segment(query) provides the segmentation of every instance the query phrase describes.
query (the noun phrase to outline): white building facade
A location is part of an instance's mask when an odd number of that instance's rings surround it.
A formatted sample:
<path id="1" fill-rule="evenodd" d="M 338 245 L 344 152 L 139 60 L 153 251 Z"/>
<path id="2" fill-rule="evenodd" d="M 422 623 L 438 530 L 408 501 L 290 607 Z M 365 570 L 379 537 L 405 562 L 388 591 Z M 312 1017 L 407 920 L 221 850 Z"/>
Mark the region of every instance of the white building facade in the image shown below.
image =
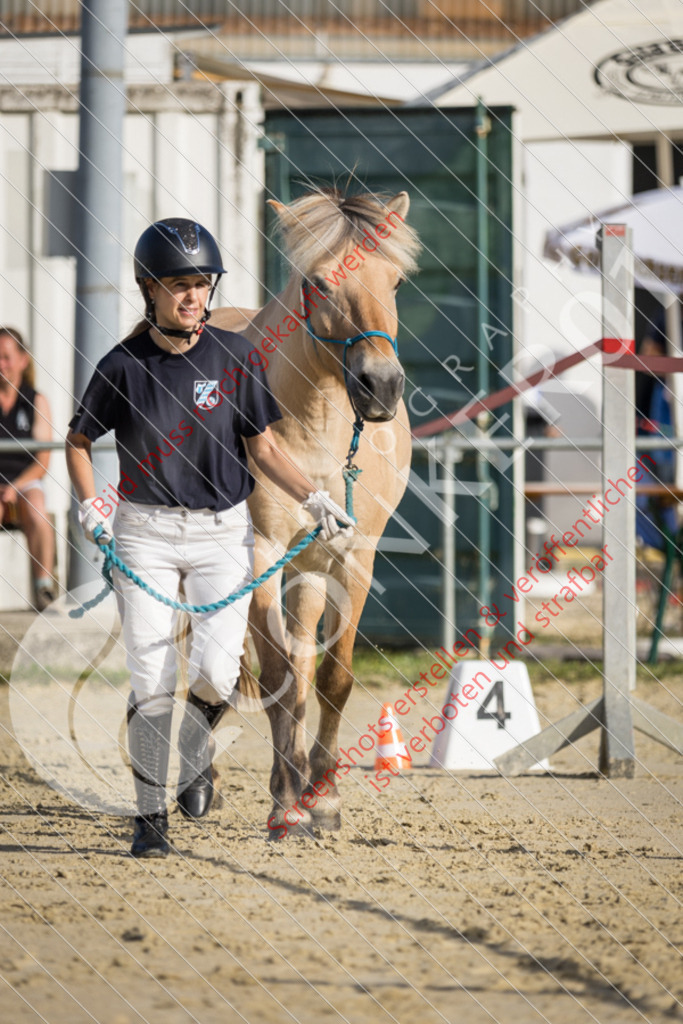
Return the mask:
<path id="1" fill-rule="evenodd" d="M 115 334 L 123 337 L 141 315 L 140 295 L 132 275 L 132 255 L 136 240 L 149 223 L 164 216 L 188 216 L 206 224 L 218 237 L 228 271 L 216 302 L 256 307 L 261 298 L 261 229 L 263 190 L 263 154 L 258 144 L 263 119 L 259 86 L 253 82 L 174 81 L 175 46 L 170 38 L 156 33 L 130 35 L 126 40 L 126 80 L 128 104 L 123 137 L 123 188 L 119 320 Z M 77 224 L 73 201 L 78 166 L 80 38 L 62 37 L 0 40 L 0 323 L 17 327 L 31 344 L 36 368 L 36 387 L 47 396 L 52 408 L 55 439 L 63 439 L 74 407 L 73 380 Z M 54 452 L 46 488 L 49 508 L 56 515 L 63 566 L 66 551 L 65 514 L 69 504 L 69 487 L 62 453 Z"/>

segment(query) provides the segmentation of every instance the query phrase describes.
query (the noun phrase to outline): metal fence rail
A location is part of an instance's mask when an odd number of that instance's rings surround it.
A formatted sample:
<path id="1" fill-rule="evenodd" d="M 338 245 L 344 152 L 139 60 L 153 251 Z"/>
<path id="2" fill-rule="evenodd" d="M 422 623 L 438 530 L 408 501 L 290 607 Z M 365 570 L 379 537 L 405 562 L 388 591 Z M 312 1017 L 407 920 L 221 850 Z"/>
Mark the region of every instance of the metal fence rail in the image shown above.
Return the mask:
<path id="1" fill-rule="evenodd" d="M 586 451 L 601 451 L 602 441 L 598 438 L 528 438 L 523 441 L 513 438 L 504 438 L 500 439 L 456 436 L 413 441 L 413 449 L 423 451 L 447 448 L 457 451 L 477 450 L 490 451 L 507 451 L 519 449 L 537 451 L 549 450 Z M 32 440 L 20 441 L 0 440 L 0 452 L 27 452 L 65 450 L 65 440 L 47 442 Z M 672 448 L 683 449 L 683 437 L 637 437 L 637 450 L 649 451 L 666 450 Z M 97 450 L 114 451 L 116 447 L 114 440 L 101 439 L 97 441 Z"/>

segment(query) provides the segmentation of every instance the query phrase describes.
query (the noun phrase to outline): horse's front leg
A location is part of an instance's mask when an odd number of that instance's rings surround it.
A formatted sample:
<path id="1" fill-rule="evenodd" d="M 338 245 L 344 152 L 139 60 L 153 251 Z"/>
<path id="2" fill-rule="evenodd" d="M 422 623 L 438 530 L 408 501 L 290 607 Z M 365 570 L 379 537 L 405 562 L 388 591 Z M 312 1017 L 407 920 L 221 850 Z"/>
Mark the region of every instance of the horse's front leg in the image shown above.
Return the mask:
<path id="1" fill-rule="evenodd" d="M 290 813 L 299 800 L 308 775 L 308 761 L 304 747 L 296 742 L 296 731 L 298 696 L 295 678 L 286 644 L 279 599 L 280 573 L 254 592 L 250 609 L 250 629 L 261 669 L 259 681 L 260 695 L 270 723 L 273 747 L 273 762 L 270 784 L 273 806 L 268 821 L 271 838 L 279 838 L 283 833 L 279 830 L 282 825 L 291 833 L 293 826 L 304 830 L 311 822 L 310 813 L 302 808 L 302 814 Z"/>
<path id="2" fill-rule="evenodd" d="M 314 823 L 320 827 L 335 830 L 341 827 L 341 798 L 337 782 L 344 773 L 337 768 L 339 727 L 342 714 L 353 685 L 352 657 L 358 623 L 364 606 L 372 574 L 374 552 L 362 552 L 353 559 L 354 568 L 353 577 L 346 575 L 337 585 L 345 596 L 343 601 L 330 590 L 325 615 L 325 632 L 330 641 L 326 641 L 326 653 L 318 669 L 316 680 L 316 694 L 320 708 L 320 717 L 317 735 L 310 756 L 310 781 L 306 791 L 310 798 L 307 802 L 316 804 L 311 807 Z"/>
<path id="3" fill-rule="evenodd" d="M 306 727 L 306 702 L 309 690 L 314 677 L 317 649 L 317 627 L 325 609 L 326 591 L 325 576 L 320 573 L 299 573 L 290 569 L 287 573 L 286 601 L 287 611 L 287 644 L 291 668 L 296 684 L 296 700 L 294 728 L 294 754 L 297 765 L 302 765 L 303 787 L 307 784 L 309 775 L 308 738 Z"/>

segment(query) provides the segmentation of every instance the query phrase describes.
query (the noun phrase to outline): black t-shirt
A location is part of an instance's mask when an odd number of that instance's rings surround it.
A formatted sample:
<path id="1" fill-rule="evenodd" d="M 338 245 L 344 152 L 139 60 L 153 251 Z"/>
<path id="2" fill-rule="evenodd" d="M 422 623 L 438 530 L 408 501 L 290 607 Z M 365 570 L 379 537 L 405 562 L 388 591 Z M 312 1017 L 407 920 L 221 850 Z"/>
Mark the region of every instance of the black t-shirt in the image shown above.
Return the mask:
<path id="1" fill-rule="evenodd" d="M 12 408 L 5 417 L 0 409 L 0 440 L 27 440 L 33 438 L 33 429 L 35 414 L 36 390 L 26 384 L 20 384 L 16 400 Z M 0 452 L 0 483 L 11 483 L 29 466 L 35 461 L 35 454 L 28 452 Z"/>
<path id="2" fill-rule="evenodd" d="M 93 440 L 114 429 L 121 474 L 118 492 L 134 502 L 219 511 L 234 506 L 249 495 L 255 483 L 249 472 L 242 437 L 256 436 L 282 417 L 262 370 L 254 367 L 248 358 L 253 346 L 242 336 L 206 326 L 195 346 L 185 354 L 168 354 L 153 342 L 148 331 L 118 345 L 100 361 L 88 385 L 79 409 L 69 424 L 71 430 Z"/>

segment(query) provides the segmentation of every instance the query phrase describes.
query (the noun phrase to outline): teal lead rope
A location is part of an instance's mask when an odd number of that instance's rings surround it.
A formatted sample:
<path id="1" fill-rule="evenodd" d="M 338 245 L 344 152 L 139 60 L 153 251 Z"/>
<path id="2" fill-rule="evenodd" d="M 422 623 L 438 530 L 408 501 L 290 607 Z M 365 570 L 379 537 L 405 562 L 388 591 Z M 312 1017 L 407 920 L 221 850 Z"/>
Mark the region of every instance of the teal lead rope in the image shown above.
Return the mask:
<path id="1" fill-rule="evenodd" d="M 255 590 L 291 561 L 315 540 L 322 529 L 318 525 L 296 545 L 258 577 L 235 592 L 216 602 L 202 605 L 194 605 L 174 600 L 156 591 L 143 580 L 116 555 L 114 538 L 107 544 L 101 544 L 99 538 L 104 531 L 99 525 L 94 531 L 94 536 L 98 546 L 104 555 L 102 574 L 106 585 L 100 593 L 69 613 L 70 618 L 80 618 L 88 611 L 103 601 L 113 587 L 112 569 L 116 568 L 129 579 L 156 600 L 176 610 L 191 613 L 205 613 L 215 611 L 226 607 Z M 347 464 L 342 471 L 345 484 L 345 496 L 346 512 L 355 519 L 353 508 L 353 486 L 362 470 L 353 463 L 353 457 L 358 451 L 360 436 L 364 423 L 360 417 L 356 416 L 352 439 L 347 457 Z"/>
<path id="2" fill-rule="evenodd" d="M 156 600 L 176 610 L 191 613 L 205 613 L 220 610 L 247 595 L 261 585 L 303 551 L 319 534 L 321 527 L 317 526 L 289 551 L 257 578 L 223 599 L 209 604 L 195 605 L 174 600 L 154 590 L 120 559 L 115 552 L 115 540 L 111 540 L 108 544 L 100 544 L 98 539 L 104 529 L 99 526 L 93 531 L 98 544 L 105 557 L 102 574 L 107 584 L 96 597 L 86 602 L 79 608 L 69 612 L 70 617 L 78 618 L 102 601 L 113 587 L 112 571 L 114 567 L 143 590 Z"/>

